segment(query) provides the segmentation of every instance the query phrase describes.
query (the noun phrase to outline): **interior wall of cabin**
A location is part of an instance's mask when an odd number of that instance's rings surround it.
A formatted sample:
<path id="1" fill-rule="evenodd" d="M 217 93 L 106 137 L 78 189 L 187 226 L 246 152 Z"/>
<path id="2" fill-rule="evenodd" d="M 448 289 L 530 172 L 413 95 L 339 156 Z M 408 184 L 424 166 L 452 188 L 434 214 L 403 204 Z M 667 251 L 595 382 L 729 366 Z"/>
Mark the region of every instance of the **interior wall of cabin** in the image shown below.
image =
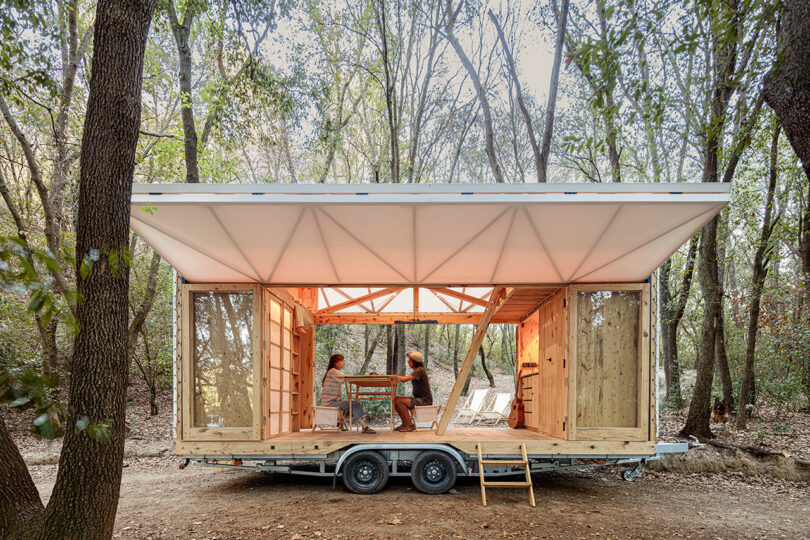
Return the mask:
<path id="1" fill-rule="evenodd" d="M 566 438 L 567 392 L 566 384 L 567 368 L 567 309 L 566 290 L 562 288 L 528 315 L 518 326 L 518 364 L 524 403 L 525 425 L 527 429 L 546 435 L 562 439 Z"/>

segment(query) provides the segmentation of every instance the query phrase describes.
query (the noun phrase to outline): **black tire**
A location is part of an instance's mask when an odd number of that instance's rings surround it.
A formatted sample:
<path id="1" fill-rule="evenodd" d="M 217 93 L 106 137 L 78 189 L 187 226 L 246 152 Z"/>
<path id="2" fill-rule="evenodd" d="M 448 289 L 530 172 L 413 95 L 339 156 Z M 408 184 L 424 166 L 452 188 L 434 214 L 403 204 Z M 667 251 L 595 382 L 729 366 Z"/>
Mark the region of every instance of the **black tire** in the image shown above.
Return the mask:
<path id="1" fill-rule="evenodd" d="M 343 482 L 346 488 L 355 493 L 362 494 L 372 494 L 378 492 L 386 486 L 389 476 L 389 470 L 387 462 L 379 453 L 370 451 L 356 453 L 348 458 L 342 469 Z"/>
<path id="2" fill-rule="evenodd" d="M 456 463 L 447 453 L 440 451 L 424 451 L 417 456 L 413 463 L 411 476 L 414 486 L 420 491 L 427 494 L 439 494 L 447 492 L 454 487 L 457 478 Z"/>

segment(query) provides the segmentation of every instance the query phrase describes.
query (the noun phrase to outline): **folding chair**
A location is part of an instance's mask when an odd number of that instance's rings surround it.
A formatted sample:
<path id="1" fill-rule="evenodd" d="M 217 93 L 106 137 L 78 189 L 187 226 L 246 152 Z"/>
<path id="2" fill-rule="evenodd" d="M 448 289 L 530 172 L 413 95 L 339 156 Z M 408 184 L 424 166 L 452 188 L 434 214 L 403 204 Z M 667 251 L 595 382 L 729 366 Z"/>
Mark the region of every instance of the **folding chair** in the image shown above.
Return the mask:
<path id="1" fill-rule="evenodd" d="M 440 412 L 442 408 L 442 405 L 431 405 L 427 406 L 414 406 L 413 410 L 409 411 L 411 415 L 412 422 L 416 430 L 418 430 L 418 422 L 426 423 L 430 422 L 429 431 L 437 428 L 438 421 Z"/>
<path id="2" fill-rule="evenodd" d="M 492 421 L 495 426 L 501 421 L 505 421 L 508 420 L 512 398 L 512 394 L 508 393 L 498 393 L 492 402 L 489 410 L 486 410 L 479 412 L 475 419 L 477 420 L 476 424 L 480 424 L 484 421 Z"/>
<path id="3" fill-rule="evenodd" d="M 340 426 L 344 424 L 344 418 L 342 413 L 339 408 L 335 407 L 314 406 L 313 426 L 312 431 L 314 432 L 319 426 L 321 431 L 326 431 L 323 426 L 336 426 L 333 428 L 329 428 L 328 431 L 335 431 L 340 431 Z"/>
<path id="4" fill-rule="evenodd" d="M 466 423 L 462 421 L 465 417 L 469 417 L 467 424 L 471 424 L 474 419 L 478 414 L 484 405 L 485 398 L 488 391 L 487 389 L 477 389 L 472 392 L 464 406 L 457 411 L 456 423 Z"/>

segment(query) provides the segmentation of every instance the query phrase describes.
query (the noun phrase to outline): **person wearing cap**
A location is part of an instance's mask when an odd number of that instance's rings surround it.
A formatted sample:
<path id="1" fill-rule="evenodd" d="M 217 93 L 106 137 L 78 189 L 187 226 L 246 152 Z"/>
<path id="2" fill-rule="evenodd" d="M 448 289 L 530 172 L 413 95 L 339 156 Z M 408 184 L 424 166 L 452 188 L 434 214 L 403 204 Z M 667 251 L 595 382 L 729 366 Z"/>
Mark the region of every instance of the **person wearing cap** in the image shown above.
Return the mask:
<path id="1" fill-rule="evenodd" d="M 412 382 L 412 391 L 413 397 L 408 397 L 402 396 L 396 397 L 394 406 L 401 419 L 402 423 L 396 430 L 402 432 L 415 431 L 415 427 L 412 421 L 409 411 L 416 406 L 424 406 L 433 404 L 432 394 L 430 386 L 427 372 L 424 367 L 423 355 L 415 351 L 407 354 L 408 364 L 412 371 L 409 375 L 397 377 L 398 382 L 403 383 L 408 381 Z"/>

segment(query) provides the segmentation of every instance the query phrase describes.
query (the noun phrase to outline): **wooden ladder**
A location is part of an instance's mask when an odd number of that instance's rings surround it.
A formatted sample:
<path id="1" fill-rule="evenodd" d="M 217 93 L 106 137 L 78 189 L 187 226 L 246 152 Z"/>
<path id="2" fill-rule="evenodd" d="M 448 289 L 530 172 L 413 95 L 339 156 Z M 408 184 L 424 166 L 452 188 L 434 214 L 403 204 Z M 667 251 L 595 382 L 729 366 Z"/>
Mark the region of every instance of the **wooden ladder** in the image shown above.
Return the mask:
<path id="1" fill-rule="evenodd" d="M 479 474 L 481 489 L 481 493 L 483 506 L 487 506 L 486 491 L 486 487 L 524 487 L 528 488 L 530 505 L 535 508 L 535 500 L 533 490 L 533 486 L 530 473 L 530 468 L 525 447 L 525 443 L 521 443 L 521 448 L 522 460 L 492 459 L 484 460 L 482 453 L 482 445 L 479 441 L 477 445 L 478 454 Z M 503 481 L 494 482 L 485 480 L 484 469 L 485 465 L 523 466 L 525 469 L 525 481 Z"/>

